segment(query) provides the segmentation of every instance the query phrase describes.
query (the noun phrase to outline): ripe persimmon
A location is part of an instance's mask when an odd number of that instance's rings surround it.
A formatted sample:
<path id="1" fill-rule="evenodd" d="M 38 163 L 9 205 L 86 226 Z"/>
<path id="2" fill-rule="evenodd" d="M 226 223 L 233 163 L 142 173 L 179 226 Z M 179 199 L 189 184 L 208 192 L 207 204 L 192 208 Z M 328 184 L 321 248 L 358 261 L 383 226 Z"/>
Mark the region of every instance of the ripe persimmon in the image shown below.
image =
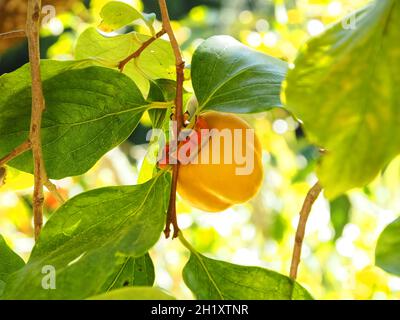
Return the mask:
<path id="1" fill-rule="evenodd" d="M 196 154 L 189 163 L 185 164 L 178 158 L 181 162 L 177 189 L 180 196 L 194 207 L 209 212 L 216 212 L 225 210 L 235 204 L 244 203 L 256 195 L 263 181 L 262 150 L 259 140 L 247 122 L 235 115 L 226 113 L 214 112 L 207 112 L 198 116 L 197 122 L 201 128 L 207 127 L 211 132 L 207 138 L 202 131 L 200 134 L 202 141 Z M 195 125 L 195 129 L 199 134 L 199 130 Z"/>

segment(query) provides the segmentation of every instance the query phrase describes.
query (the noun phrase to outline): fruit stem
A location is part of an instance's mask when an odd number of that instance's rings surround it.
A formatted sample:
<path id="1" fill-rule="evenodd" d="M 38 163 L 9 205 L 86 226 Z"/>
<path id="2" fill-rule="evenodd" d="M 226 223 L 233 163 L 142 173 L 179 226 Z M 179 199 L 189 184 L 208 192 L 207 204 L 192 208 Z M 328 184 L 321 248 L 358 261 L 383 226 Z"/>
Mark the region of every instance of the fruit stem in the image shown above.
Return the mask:
<path id="1" fill-rule="evenodd" d="M 175 101 L 176 113 L 175 111 L 176 119 L 176 127 L 174 139 L 178 141 L 181 130 L 183 126 L 183 91 L 184 73 L 185 63 L 182 57 L 179 45 L 172 28 L 168 11 L 167 5 L 165 0 L 159 0 L 159 5 L 161 13 L 163 29 L 168 35 L 174 53 L 176 66 L 176 74 L 177 78 L 176 85 L 176 96 Z M 172 181 L 170 199 L 166 222 L 166 226 L 164 232 L 167 239 L 170 235 L 170 226 L 172 223 L 174 231 L 172 238 L 178 237 L 179 231 L 179 227 L 177 222 L 176 209 L 176 193 L 179 171 L 179 163 L 173 165 Z M 174 144 L 178 146 L 178 143 Z"/>

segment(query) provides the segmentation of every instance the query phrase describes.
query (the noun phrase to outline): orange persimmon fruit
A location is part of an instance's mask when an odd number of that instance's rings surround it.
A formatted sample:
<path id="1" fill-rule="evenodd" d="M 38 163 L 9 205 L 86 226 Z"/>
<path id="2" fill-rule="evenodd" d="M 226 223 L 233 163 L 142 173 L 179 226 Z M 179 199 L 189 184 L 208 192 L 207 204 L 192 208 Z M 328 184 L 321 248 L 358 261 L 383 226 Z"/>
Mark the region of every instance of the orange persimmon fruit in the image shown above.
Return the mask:
<path id="1" fill-rule="evenodd" d="M 202 139 L 197 151 L 189 163 L 181 163 L 179 173 L 177 190 L 180 196 L 192 206 L 201 210 L 209 212 L 217 212 L 222 211 L 236 204 L 244 203 L 255 196 L 259 190 L 263 180 L 262 151 L 260 142 L 248 123 L 236 115 L 211 111 L 199 115 L 194 129 Z M 206 137 L 200 131 L 205 128 L 211 130 L 215 129 L 216 135 L 212 134 Z M 213 162 L 215 155 L 218 161 Z M 225 138 L 230 135 L 231 139 Z M 225 143 L 227 139 L 229 143 Z"/>

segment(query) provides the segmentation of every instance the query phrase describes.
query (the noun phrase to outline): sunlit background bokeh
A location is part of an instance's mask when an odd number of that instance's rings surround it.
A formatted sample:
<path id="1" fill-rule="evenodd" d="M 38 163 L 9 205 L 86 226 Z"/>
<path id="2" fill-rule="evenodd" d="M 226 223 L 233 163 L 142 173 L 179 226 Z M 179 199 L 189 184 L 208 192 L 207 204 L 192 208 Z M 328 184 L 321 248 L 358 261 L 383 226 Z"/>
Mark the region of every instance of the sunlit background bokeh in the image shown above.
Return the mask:
<path id="1" fill-rule="evenodd" d="M 245 117 L 256 129 L 264 147 L 265 181 L 259 195 L 248 203 L 217 214 L 210 214 L 193 209 L 183 202 L 178 203 L 179 223 L 185 235 L 197 250 L 211 257 L 239 264 L 262 266 L 288 275 L 299 209 L 309 188 L 316 180 L 314 171 L 319 155 L 318 149 L 308 144 L 295 120 L 283 109 L 270 112 Z M 349 214 L 337 212 L 343 219 L 344 231 L 336 235 L 331 216 L 330 203 L 322 196 L 316 201 L 308 225 L 298 280 L 316 299 L 400 299 L 400 278 L 392 276 L 374 266 L 374 252 L 377 238 L 385 226 L 400 215 L 400 158 L 396 158 L 368 187 L 347 193 L 351 206 Z M 366 4 L 366 0 L 189 0 L 170 0 L 170 11 L 177 36 L 189 65 L 193 52 L 203 39 L 216 34 L 229 34 L 255 49 L 293 63 L 299 48 L 311 37 L 322 33 L 330 24 L 343 18 L 352 11 Z M 66 196 L 71 197 L 84 191 L 102 186 L 135 184 L 146 152 L 145 136 L 150 124 L 149 118 L 145 116 L 135 134 L 120 147 L 110 152 L 87 174 L 54 182 Z M 9 168 L 6 184 L 0 188 L 0 232 L 14 250 L 27 260 L 34 242 L 32 235 L 31 196 L 32 176 Z M 68 9 L 64 11 L 61 4 L 57 17 L 51 20 L 42 31 L 45 57 L 53 59 L 73 59 L 76 40 L 80 33 L 90 26 L 100 23 L 99 11 L 108 0 L 68 1 Z M 156 284 L 181 299 L 193 299 L 192 295 L 183 282 L 181 272 L 189 254 L 180 243 L 162 238 L 150 253 L 156 268 Z M 24 44 L 17 43 L 9 50 L 3 49 L 0 59 L 0 72 L 8 72 L 11 65 L 23 62 L 24 54 L 17 55 L 18 49 L 24 50 Z M 157 1 L 152 0 L 126 2 L 145 12 L 157 11 Z M 45 205 L 48 218 L 59 205 L 53 196 L 48 195 Z M 146 34 L 147 29 L 139 25 L 134 28 Z"/>

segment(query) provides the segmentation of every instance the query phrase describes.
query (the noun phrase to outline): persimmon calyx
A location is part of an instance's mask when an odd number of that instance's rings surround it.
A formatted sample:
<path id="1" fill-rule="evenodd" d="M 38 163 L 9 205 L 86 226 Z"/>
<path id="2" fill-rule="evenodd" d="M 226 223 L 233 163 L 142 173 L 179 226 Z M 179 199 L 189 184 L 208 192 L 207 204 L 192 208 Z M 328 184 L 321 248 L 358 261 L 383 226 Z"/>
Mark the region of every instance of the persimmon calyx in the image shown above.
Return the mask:
<path id="1" fill-rule="evenodd" d="M 164 168 L 171 164 L 182 163 L 186 164 L 197 155 L 203 145 L 208 142 L 209 137 L 208 132 L 208 125 L 206 120 L 201 116 L 197 116 L 194 128 L 192 129 L 183 129 L 180 133 L 178 147 L 174 147 L 168 142 L 162 150 L 161 158 L 157 165 L 161 168 Z"/>

